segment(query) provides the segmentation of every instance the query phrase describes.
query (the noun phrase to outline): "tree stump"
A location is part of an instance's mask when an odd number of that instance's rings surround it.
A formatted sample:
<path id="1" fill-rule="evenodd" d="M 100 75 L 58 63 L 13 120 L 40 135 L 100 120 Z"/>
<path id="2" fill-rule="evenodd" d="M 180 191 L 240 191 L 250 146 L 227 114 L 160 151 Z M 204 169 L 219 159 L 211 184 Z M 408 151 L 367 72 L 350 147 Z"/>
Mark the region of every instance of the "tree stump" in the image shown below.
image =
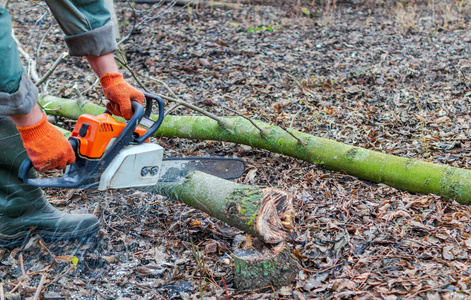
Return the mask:
<path id="1" fill-rule="evenodd" d="M 234 252 L 234 281 L 235 287 L 238 292 L 255 290 L 268 287 L 279 288 L 290 284 L 296 277 L 299 271 L 300 266 L 296 259 L 291 253 L 285 242 L 282 242 L 275 247 L 262 246 L 257 249 L 241 249 Z"/>

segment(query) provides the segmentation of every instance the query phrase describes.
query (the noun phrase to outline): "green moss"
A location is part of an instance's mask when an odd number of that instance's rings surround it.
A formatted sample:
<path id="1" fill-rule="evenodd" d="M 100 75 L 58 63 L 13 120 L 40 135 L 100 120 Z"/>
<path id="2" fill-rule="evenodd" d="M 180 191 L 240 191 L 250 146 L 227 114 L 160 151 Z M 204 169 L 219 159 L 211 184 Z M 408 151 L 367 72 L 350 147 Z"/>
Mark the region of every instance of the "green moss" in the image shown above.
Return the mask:
<path id="1" fill-rule="evenodd" d="M 253 222 L 256 218 L 258 214 L 259 213 L 254 213 L 250 219 L 247 223 L 249 226 L 252 226 Z"/>

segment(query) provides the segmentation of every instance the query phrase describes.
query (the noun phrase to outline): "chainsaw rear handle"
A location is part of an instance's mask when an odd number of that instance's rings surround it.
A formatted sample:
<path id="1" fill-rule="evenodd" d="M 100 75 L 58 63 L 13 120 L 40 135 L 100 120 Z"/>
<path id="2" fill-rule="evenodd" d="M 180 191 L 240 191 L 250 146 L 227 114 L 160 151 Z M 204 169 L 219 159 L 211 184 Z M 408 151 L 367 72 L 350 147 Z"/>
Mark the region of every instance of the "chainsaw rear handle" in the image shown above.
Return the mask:
<path id="1" fill-rule="evenodd" d="M 18 175 L 18 179 L 26 184 L 41 187 L 68 187 L 70 185 L 71 189 L 79 179 L 76 175 L 74 179 L 71 175 L 55 178 L 44 178 L 40 179 L 36 178 L 29 178 L 29 173 L 33 166 L 32 161 L 27 157 L 20 166 Z M 74 139 L 69 139 L 69 143 L 70 143 L 75 153 L 77 151 L 78 145 L 77 141 Z M 75 164 L 75 162 L 74 164 L 70 166 L 71 170 Z"/>
<path id="2" fill-rule="evenodd" d="M 98 160 L 88 160 L 79 156 L 78 153 L 79 144 L 78 140 L 72 137 L 68 139 L 76 155 L 76 162 L 70 166 L 69 170 L 64 176 L 53 178 L 29 178 L 28 175 L 33 165 L 30 159 L 26 158 L 20 166 L 19 171 L 18 178 L 25 183 L 35 186 L 57 188 L 93 188 L 97 184 L 102 173 L 121 149 L 131 144 L 141 144 L 157 131 L 163 121 L 164 115 L 164 105 L 162 99 L 159 97 L 148 93 L 144 93 L 146 100 L 146 107 L 145 112 L 142 105 L 133 101 L 132 104 L 134 114 L 108 151 Z M 133 134 L 143 117 L 152 122 L 146 133 L 139 137 L 135 138 Z M 150 117 L 154 100 L 158 102 L 159 114 L 157 121 L 150 120 Z"/>

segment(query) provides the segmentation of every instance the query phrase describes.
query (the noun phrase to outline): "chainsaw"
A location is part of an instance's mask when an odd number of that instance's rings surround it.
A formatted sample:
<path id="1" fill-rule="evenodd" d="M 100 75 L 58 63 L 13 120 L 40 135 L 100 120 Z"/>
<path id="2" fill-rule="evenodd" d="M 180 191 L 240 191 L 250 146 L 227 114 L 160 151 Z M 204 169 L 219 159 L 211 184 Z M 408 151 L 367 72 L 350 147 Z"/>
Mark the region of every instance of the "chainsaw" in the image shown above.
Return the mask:
<path id="1" fill-rule="evenodd" d="M 77 158 L 74 164 L 68 166 L 59 177 L 45 178 L 29 178 L 29 172 L 32 167 L 32 162 L 28 158 L 23 161 L 20 167 L 18 176 L 24 183 L 40 187 L 83 189 L 95 189 L 100 190 L 148 186 L 163 182 L 182 182 L 191 171 L 201 171 L 225 179 L 234 179 L 240 177 L 246 168 L 244 162 L 238 158 L 216 157 L 164 157 L 164 148 L 155 143 L 150 143 L 150 138 L 162 124 L 164 117 L 164 105 L 161 98 L 148 93 L 144 93 L 146 101 L 145 110 L 142 105 L 136 102 L 132 102 L 134 114 L 127 123 L 116 120 L 108 110 L 97 116 L 84 114 L 79 117 L 69 140 Z M 150 116 L 154 103 L 158 106 L 159 114 L 157 120 L 153 120 Z"/>

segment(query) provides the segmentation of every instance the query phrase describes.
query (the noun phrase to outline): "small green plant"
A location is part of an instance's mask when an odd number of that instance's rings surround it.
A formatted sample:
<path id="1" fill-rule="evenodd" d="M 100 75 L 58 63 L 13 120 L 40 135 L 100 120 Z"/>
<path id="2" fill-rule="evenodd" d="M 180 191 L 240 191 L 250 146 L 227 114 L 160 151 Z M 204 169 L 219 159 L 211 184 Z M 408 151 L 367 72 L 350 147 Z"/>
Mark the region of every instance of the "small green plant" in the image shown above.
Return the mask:
<path id="1" fill-rule="evenodd" d="M 309 17 L 311 14 L 309 9 L 305 7 L 304 7 L 302 9 L 301 7 L 301 11 L 303 12 L 303 14 Z"/>
<path id="2" fill-rule="evenodd" d="M 279 25 L 276 25 L 272 26 L 261 26 L 247 29 L 249 33 L 254 33 L 262 31 L 272 32 L 276 29 L 280 27 Z"/>
<path id="3" fill-rule="evenodd" d="M 205 281 L 204 278 L 206 274 L 205 263 L 205 258 L 203 254 L 202 256 L 199 250 L 194 244 L 192 239 L 190 239 L 193 255 L 197 264 L 197 268 L 195 270 L 194 275 L 198 270 L 200 274 L 199 281 L 199 290 L 201 299 L 203 299 L 203 289 L 204 285 L 203 282 Z"/>
<path id="4" fill-rule="evenodd" d="M 71 260 L 71 264 L 70 262 L 71 266 L 73 266 L 75 268 L 76 268 L 79 262 L 79 260 L 76 256 L 72 256 Z"/>

